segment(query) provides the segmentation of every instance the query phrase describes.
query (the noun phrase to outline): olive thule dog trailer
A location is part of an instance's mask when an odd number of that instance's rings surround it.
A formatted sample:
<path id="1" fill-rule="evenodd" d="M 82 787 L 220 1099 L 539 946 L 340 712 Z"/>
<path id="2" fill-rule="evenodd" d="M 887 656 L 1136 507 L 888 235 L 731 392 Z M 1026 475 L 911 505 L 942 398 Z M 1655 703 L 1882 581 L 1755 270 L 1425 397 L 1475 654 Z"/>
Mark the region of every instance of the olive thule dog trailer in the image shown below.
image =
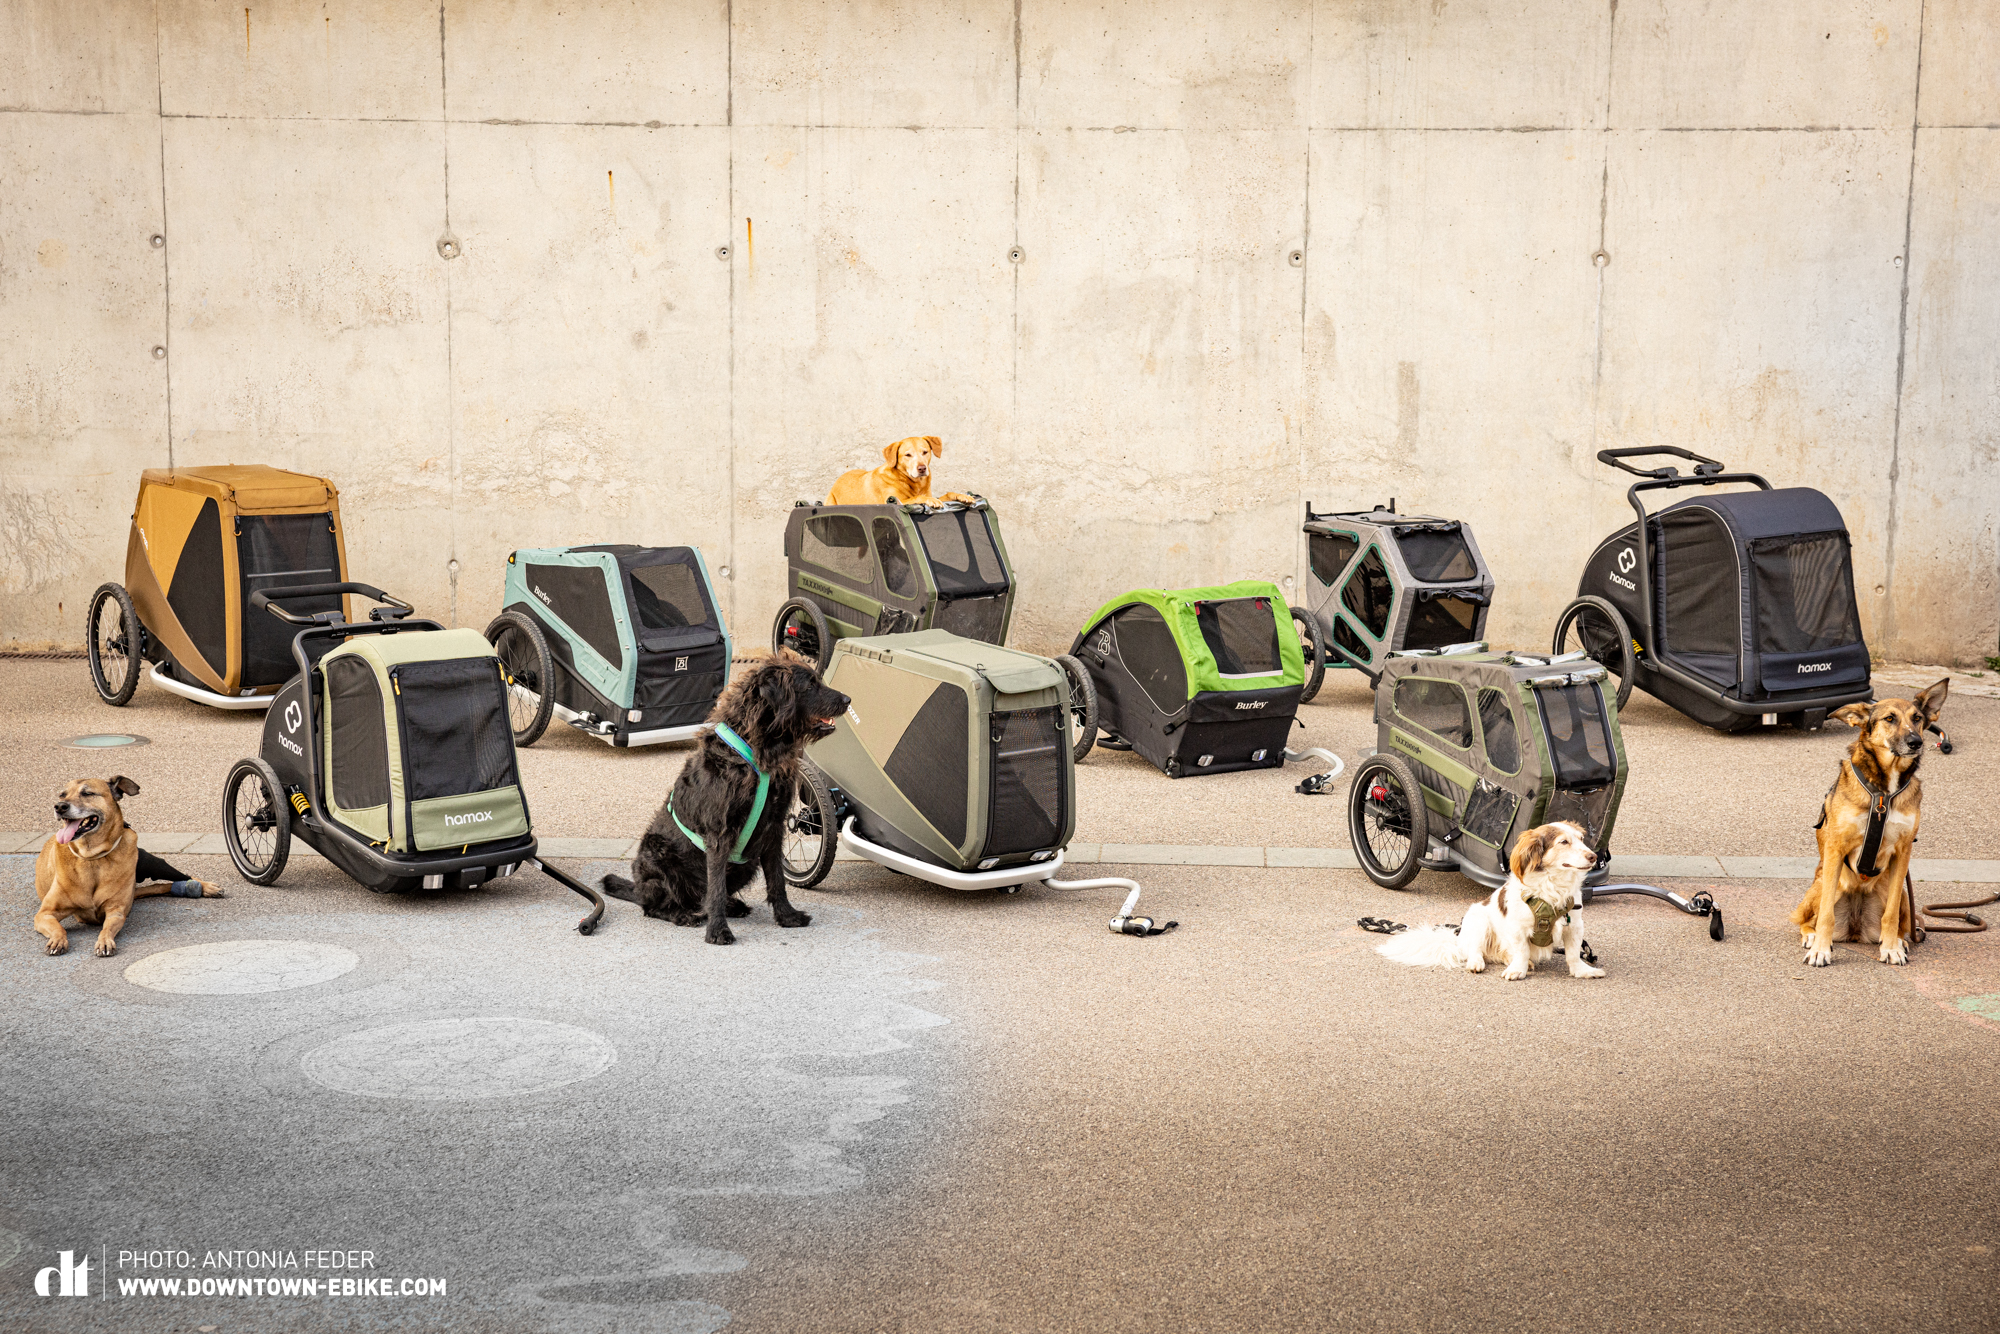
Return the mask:
<path id="1" fill-rule="evenodd" d="M 87 654 L 94 687 L 105 702 L 122 707 L 134 695 L 142 663 L 152 663 L 151 680 L 173 693 L 215 707 L 232 710 L 263 709 L 295 670 L 283 626 L 249 608 L 253 594 L 342 581 L 347 573 L 337 491 L 331 481 L 258 464 L 143 471 L 128 540 L 124 584 L 107 583 L 96 589 L 87 608 Z M 300 608 L 314 613 L 342 607 L 338 595 L 298 601 Z"/>
<path id="2" fill-rule="evenodd" d="M 1612 836 L 1629 771 L 1616 712 L 1604 694 L 1605 669 L 1580 652 L 1561 657 L 1475 650 L 1443 652 L 1416 650 L 1388 655 L 1375 682 L 1376 749 L 1357 766 L 1349 791 L 1347 826 L 1361 870 L 1383 888 L 1404 889 L 1421 869 L 1455 870 L 1491 889 L 1506 883 L 1513 844 L 1528 829 L 1561 820 L 1581 827 L 1599 860 L 1585 880 L 1585 897 L 1638 893 L 1662 899 L 1691 914 L 1709 917 L 1711 938 L 1722 939 L 1723 919 L 1706 893 L 1690 899 L 1653 886 L 1609 882 Z"/>
<path id="3" fill-rule="evenodd" d="M 1810 488 L 1776 489 L 1755 473 L 1727 473 L 1722 463 L 1673 446 L 1600 450 L 1598 460 L 1641 478 L 1626 493 L 1638 519 L 1605 539 L 1586 563 L 1576 597 L 1558 619 L 1552 651 L 1583 650 L 1618 677 L 1617 700 L 1621 708 L 1635 685 L 1697 721 L 1724 732 L 1788 722 L 1807 730 L 1819 728 L 1831 709 L 1872 698 L 1870 655 L 1861 633 L 1853 586 L 1849 537 L 1839 510 L 1827 496 Z M 1734 484 L 1758 489 L 1697 495 L 1647 515 L 1642 492 Z M 1692 476 L 1670 466 L 1640 469 L 1626 459 L 1661 454 L 1694 462 Z"/>
<path id="4" fill-rule="evenodd" d="M 282 873 L 295 835 L 354 879 L 378 892 L 468 888 L 533 865 L 595 904 L 579 927 L 588 934 L 602 912 L 602 899 L 594 891 L 540 861 L 516 762 L 503 671 L 492 647 L 475 631 L 410 617 L 410 606 L 366 584 L 332 583 L 252 595 L 251 607 L 298 628 L 290 646 L 297 672 L 271 702 L 258 755 L 238 761 L 224 780 L 224 838 L 239 873 L 254 884 L 273 884 Z M 343 600 L 350 594 L 378 601 L 367 622 L 349 623 L 337 608 L 301 616 L 277 604 L 281 601 Z"/>
<path id="5" fill-rule="evenodd" d="M 1117 886 L 1132 891 L 1112 929 L 1129 930 L 1139 886 L 1128 880 L 1054 881 L 1075 824 L 1075 790 L 1068 674 L 1052 661 L 935 629 L 898 635 L 841 639 L 835 646 L 824 680 L 852 701 L 832 733 L 812 745 L 786 826 L 784 859 L 789 883 L 808 889 L 825 878 L 839 846 L 907 874 L 952 888 L 1013 890 L 1037 880 L 1068 888 Z"/>
<path id="6" fill-rule="evenodd" d="M 501 614 L 485 631 L 508 675 L 510 723 L 516 745 L 533 745 L 553 716 L 617 748 L 693 739 L 727 683 L 732 647 L 700 550 L 692 547 L 645 547 L 627 544 L 517 550 L 508 557 Z"/>
<path id="7" fill-rule="evenodd" d="M 1456 520 L 1396 513 L 1395 499 L 1369 512 L 1317 514 L 1308 502 L 1304 530 L 1308 545 L 1308 623 L 1314 642 L 1306 646 L 1309 671 L 1301 703 L 1314 698 L 1324 670 L 1313 666 L 1314 658 L 1333 666 L 1355 665 L 1372 674 L 1387 655 L 1406 649 L 1434 650 L 1483 642 L 1495 583 L 1468 525 Z"/>

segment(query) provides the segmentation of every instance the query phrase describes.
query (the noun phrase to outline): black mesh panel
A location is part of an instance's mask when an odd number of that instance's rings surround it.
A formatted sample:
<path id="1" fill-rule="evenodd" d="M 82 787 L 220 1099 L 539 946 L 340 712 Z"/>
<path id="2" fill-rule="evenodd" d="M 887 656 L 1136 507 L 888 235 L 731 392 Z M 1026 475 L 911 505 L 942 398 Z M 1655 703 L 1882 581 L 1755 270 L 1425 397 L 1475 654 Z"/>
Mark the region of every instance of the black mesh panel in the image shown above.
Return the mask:
<path id="1" fill-rule="evenodd" d="M 1062 760 L 1067 753 L 1060 708 L 1050 707 L 992 714 L 993 760 L 991 779 L 991 809 L 984 855 L 991 856 L 1053 848 L 1059 840 L 1065 820 Z"/>
<path id="2" fill-rule="evenodd" d="M 1397 543 L 1404 560 L 1415 578 L 1428 582 L 1456 582 L 1474 579 L 1477 575 L 1477 567 L 1460 531 L 1454 526 L 1451 531 L 1397 531 Z"/>
<path id="3" fill-rule="evenodd" d="M 527 563 L 525 569 L 529 589 L 550 612 L 614 667 L 622 667 L 623 655 L 606 575 L 600 566 L 573 566 Z"/>
<path id="4" fill-rule="evenodd" d="M 1496 848 L 1503 848 L 1505 836 L 1512 823 L 1519 802 L 1516 795 L 1481 778 L 1476 782 L 1459 823 L 1467 833 Z"/>
<path id="5" fill-rule="evenodd" d="M 943 629 L 963 637 L 996 644 L 1000 642 L 1005 609 L 1004 595 L 945 600 L 939 604 L 933 617 L 933 628 Z"/>
<path id="6" fill-rule="evenodd" d="M 633 605 L 643 629 L 662 630 L 709 624 L 709 616 L 699 577 L 693 565 L 666 563 L 630 569 Z"/>
<path id="7" fill-rule="evenodd" d="M 339 556 L 330 513 L 302 515 L 256 515 L 239 517 L 238 555 L 242 584 L 242 687 L 282 684 L 297 672 L 290 645 L 297 630 L 264 611 L 250 608 L 250 597 L 257 592 L 273 593 L 299 585 L 340 582 Z M 342 609 L 339 594 L 320 597 L 289 599 L 283 603 L 285 610 L 300 616 Z"/>
<path id="8" fill-rule="evenodd" d="M 1608 733 L 1602 696 L 1595 683 L 1536 690 L 1535 696 L 1543 719 L 1558 787 L 1590 788 L 1609 782 L 1615 775 L 1615 756 Z"/>
<path id="9" fill-rule="evenodd" d="M 1807 653 L 1861 642 L 1852 584 L 1848 539 L 1844 533 L 1822 533 L 1752 542 L 1751 563 L 1755 580 L 1759 651 L 1769 653 Z"/>
<path id="10" fill-rule="evenodd" d="M 171 611 L 209 666 L 218 674 L 226 673 L 227 659 L 226 599 L 231 591 L 224 588 L 223 548 L 218 503 L 213 498 L 204 501 L 184 544 L 166 592 Z"/>
<path id="11" fill-rule="evenodd" d="M 1369 632 L 1379 640 L 1386 634 L 1393 596 L 1393 590 L 1379 549 L 1371 548 L 1363 559 L 1360 569 L 1349 579 L 1342 592 L 1343 604 Z"/>
<path id="12" fill-rule="evenodd" d="M 1240 598 L 1219 602 L 1197 603 L 1197 625 L 1223 676 L 1265 675 L 1281 670 L 1280 643 L 1270 600 L 1262 598 Z"/>
<path id="13" fill-rule="evenodd" d="M 917 592 L 918 584 L 910 552 L 905 544 L 900 526 L 892 520 L 885 518 L 875 518 L 871 525 L 885 585 L 889 592 L 902 597 L 912 596 Z"/>
<path id="14" fill-rule="evenodd" d="M 969 702 L 964 691 L 954 685 L 939 684 L 913 717 L 883 768 L 890 781 L 953 846 L 962 846 L 966 836 L 969 771 L 967 739 Z"/>
<path id="15" fill-rule="evenodd" d="M 1401 647 L 1408 649 L 1440 648 L 1473 640 L 1478 608 L 1474 603 L 1455 597 L 1419 598 L 1414 602 Z"/>
<path id="16" fill-rule="evenodd" d="M 1346 621 L 1336 618 L 1333 627 L 1333 641 L 1346 651 L 1350 657 L 1364 664 L 1372 661 L 1372 649 L 1357 636 Z"/>
<path id="17" fill-rule="evenodd" d="M 482 657 L 405 664 L 393 670 L 403 731 L 403 766 L 406 795 L 411 801 L 491 790 L 516 784 L 515 755 L 502 682 L 495 659 Z"/>
<path id="18" fill-rule="evenodd" d="M 1469 747 L 1472 737 L 1470 716 L 1463 688 L 1453 682 L 1430 678 L 1407 677 L 1395 683 L 1394 710 L 1403 718 L 1460 748 Z"/>
<path id="19" fill-rule="evenodd" d="M 1733 662 L 1741 639 L 1738 569 L 1735 541 L 1724 524 L 1710 512 L 1694 510 L 1666 512 L 1659 517 L 1661 637 L 1663 650 L 1678 655 L 1724 656 L 1731 660 L 1729 680 L 1735 679 Z"/>
<path id="20" fill-rule="evenodd" d="M 1163 617 L 1151 606 L 1137 605 L 1120 612 L 1113 621 L 1119 659 L 1159 712 L 1170 714 L 1177 713 L 1186 705 L 1188 697 L 1187 678 L 1179 647 Z"/>
<path id="21" fill-rule="evenodd" d="M 1330 587 L 1334 585 L 1360 546 L 1356 539 L 1346 535 L 1310 534 L 1308 543 L 1310 567 L 1314 578 L 1323 585 Z"/>
<path id="22" fill-rule="evenodd" d="M 1519 740 L 1510 697 L 1504 692 L 1489 688 L 1478 691 L 1478 706 L 1487 759 L 1495 767 L 1510 773 L 1518 772 L 1520 765 Z"/>
<path id="23" fill-rule="evenodd" d="M 380 687 L 374 669 L 359 657 L 340 656 L 325 664 L 332 792 L 335 803 L 344 810 L 365 810 L 388 803 L 390 794 L 386 724 Z"/>
<path id="24" fill-rule="evenodd" d="M 809 519 L 805 524 L 802 542 L 802 559 L 853 584 L 872 586 L 876 576 L 864 529 L 859 519 L 849 515 L 828 515 Z"/>
<path id="25" fill-rule="evenodd" d="M 934 580 L 941 595 L 958 595 L 1006 591 L 1009 582 L 983 512 L 966 510 L 912 516 L 927 554 Z"/>
<path id="26" fill-rule="evenodd" d="M 1566 822 L 1578 825 L 1586 831 L 1588 841 L 1595 849 L 1601 846 L 1613 788 L 1608 782 L 1596 787 L 1587 789 L 1560 788 L 1553 793 L 1544 814 L 1544 823 Z"/>

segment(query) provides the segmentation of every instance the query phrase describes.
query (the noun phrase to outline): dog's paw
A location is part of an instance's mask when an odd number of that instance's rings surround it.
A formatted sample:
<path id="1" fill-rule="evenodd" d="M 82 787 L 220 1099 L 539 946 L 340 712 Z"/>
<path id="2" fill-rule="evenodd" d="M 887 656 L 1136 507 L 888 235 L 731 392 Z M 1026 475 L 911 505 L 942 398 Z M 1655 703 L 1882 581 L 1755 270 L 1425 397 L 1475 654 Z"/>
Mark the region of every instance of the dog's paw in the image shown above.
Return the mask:
<path id="1" fill-rule="evenodd" d="M 710 927 L 705 936 L 706 943 L 717 945 L 726 945 L 733 944 L 736 940 L 736 936 L 725 923 L 719 923 Z"/>
<path id="2" fill-rule="evenodd" d="M 1814 938 L 1814 933 L 1810 930 L 1803 930 L 1801 934 L 1800 945 L 1800 949 L 1811 949 Z"/>
<path id="3" fill-rule="evenodd" d="M 752 909 L 748 904 L 739 899 L 732 898 L 727 901 L 726 912 L 727 916 L 734 918 L 750 916 Z"/>
<path id="4" fill-rule="evenodd" d="M 1833 951 L 1829 948 L 1812 948 L 1809 944 L 1804 961 L 1805 965 L 1812 967 L 1825 967 L 1831 965 L 1833 958 Z"/>
<path id="5" fill-rule="evenodd" d="M 49 955 L 60 955 L 66 953 L 70 947 L 66 935 L 57 935 L 49 940 L 45 952 Z"/>
<path id="6" fill-rule="evenodd" d="M 202 898 L 218 898 L 225 897 L 225 892 L 222 887 L 206 882 L 199 882 L 202 889 Z"/>
<path id="7" fill-rule="evenodd" d="M 1467 971 L 1474 973 L 1480 973 L 1486 970 L 1486 960 L 1480 956 L 1475 956 L 1467 961 L 1466 966 Z"/>
<path id="8" fill-rule="evenodd" d="M 1603 968 L 1580 964 L 1572 968 L 1572 976 L 1580 978 L 1601 978 L 1607 975 Z"/>
<path id="9" fill-rule="evenodd" d="M 1516 964 L 1508 967 L 1502 974 L 1504 980 L 1523 980 L 1529 975 L 1530 969 L 1525 965 Z"/>
<path id="10" fill-rule="evenodd" d="M 802 912 L 795 911 L 789 914 L 777 917 L 777 923 L 780 927 L 791 928 L 798 928 L 808 926 L 812 920 L 810 914 Z"/>
<path id="11" fill-rule="evenodd" d="M 115 940 L 100 935 L 96 942 L 94 952 L 97 957 L 109 957 L 116 953 L 116 948 Z"/>
<path id="12" fill-rule="evenodd" d="M 1907 949 L 1904 941 L 1898 939 L 1891 942 L 1884 942 L 1878 952 L 1878 957 L 1881 962 L 1893 965 L 1905 965 L 1908 961 Z"/>

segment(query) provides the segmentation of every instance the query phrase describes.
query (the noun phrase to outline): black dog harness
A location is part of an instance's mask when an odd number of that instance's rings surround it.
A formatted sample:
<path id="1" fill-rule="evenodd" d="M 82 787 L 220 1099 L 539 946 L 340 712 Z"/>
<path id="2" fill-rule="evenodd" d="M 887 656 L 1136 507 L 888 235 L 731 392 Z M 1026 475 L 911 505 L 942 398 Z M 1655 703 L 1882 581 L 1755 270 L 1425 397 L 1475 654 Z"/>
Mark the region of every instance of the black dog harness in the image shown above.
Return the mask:
<path id="1" fill-rule="evenodd" d="M 1869 782 L 1851 759 L 1848 766 L 1869 797 L 1869 817 L 1863 845 L 1859 851 L 1857 860 L 1850 860 L 1849 867 L 1865 879 L 1871 879 L 1880 873 L 1877 860 L 1889 813 L 1894 803 L 1915 779 L 1922 758 L 1921 751 L 1904 774 L 1902 782 L 1892 793 L 1879 789 Z M 1813 828 L 1818 829 L 1824 826 L 1831 798 L 1838 788 L 1838 777 L 1823 801 L 1821 815 Z"/>

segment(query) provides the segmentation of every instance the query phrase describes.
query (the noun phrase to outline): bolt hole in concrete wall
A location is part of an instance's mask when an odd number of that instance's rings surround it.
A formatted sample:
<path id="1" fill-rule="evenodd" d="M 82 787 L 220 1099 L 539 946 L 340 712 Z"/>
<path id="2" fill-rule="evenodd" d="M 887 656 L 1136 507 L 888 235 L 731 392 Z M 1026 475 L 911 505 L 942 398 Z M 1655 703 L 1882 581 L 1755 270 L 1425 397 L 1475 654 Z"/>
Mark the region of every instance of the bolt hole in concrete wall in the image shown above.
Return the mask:
<path id="1" fill-rule="evenodd" d="M 2000 642 L 2000 432 L 1990 349 L 2000 300 L 2000 13 L 1977 0 L 1523 3 L 1507 6 L 1171 1 L 1087 11 L 1042 0 L 856 6 L 445 4 L 259 8 L 251 30 L 226 6 L 78 8 L 61 0 L 7 0 L 0 95 L 0 641 L 79 643 L 89 588 L 119 576 L 139 469 L 256 460 L 336 478 L 356 575 L 467 625 L 497 612 L 506 552 L 525 545 L 618 541 L 695 544 L 735 573 L 722 595 L 737 635 L 755 641 L 781 598 L 784 510 L 911 433 L 944 438 L 940 483 L 995 498 L 1023 584 L 1016 643 L 1059 648 L 1100 598 L 1126 587 L 1300 574 L 1300 513 L 1384 500 L 1472 521 L 1500 582 L 1492 633 L 1506 643 L 1541 644 L 1594 541 L 1624 519 L 1623 486 L 1592 458 L 1603 447 L 1676 443 L 1835 497 L 1854 535 L 1866 630 L 1880 654 L 1970 662 Z"/>

